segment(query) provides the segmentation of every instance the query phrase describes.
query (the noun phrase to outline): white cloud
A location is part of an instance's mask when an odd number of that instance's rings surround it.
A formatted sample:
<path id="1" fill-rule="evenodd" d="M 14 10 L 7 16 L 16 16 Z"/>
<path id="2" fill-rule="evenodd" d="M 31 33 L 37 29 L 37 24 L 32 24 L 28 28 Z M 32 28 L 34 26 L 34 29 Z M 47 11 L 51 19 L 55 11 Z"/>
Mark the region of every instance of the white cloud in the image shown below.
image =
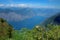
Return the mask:
<path id="1" fill-rule="evenodd" d="M 27 7 L 27 4 L 7 4 L 6 7 Z"/>
<path id="2" fill-rule="evenodd" d="M 24 7 L 22 8 L 26 7 L 30 7 L 30 5 L 26 4 L 0 4 L 0 7 Z"/>
<path id="3" fill-rule="evenodd" d="M 0 7 L 4 6 L 4 4 L 0 4 Z"/>
<path id="4" fill-rule="evenodd" d="M 25 7 L 34 8 L 49 8 L 60 9 L 60 7 L 49 5 L 43 5 L 37 4 L 39 5 L 35 4 L 0 4 L 0 7 L 16 7 L 27 8 Z"/>

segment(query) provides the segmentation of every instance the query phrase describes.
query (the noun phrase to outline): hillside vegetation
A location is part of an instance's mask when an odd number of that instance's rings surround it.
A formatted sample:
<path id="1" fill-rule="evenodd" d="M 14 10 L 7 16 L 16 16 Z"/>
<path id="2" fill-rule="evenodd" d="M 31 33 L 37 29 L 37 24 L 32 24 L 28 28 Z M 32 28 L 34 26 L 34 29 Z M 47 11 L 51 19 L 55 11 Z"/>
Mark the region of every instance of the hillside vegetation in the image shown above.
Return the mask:
<path id="1" fill-rule="evenodd" d="M 47 27 L 42 26 L 44 27 L 37 25 L 39 26 L 35 26 L 32 30 L 26 29 L 28 28 L 23 28 L 20 30 L 13 30 L 12 26 L 5 21 L 4 19 L 0 18 L 0 40 L 60 40 L 60 25 L 56 25 L 48 24 Z"/>
<path id="2" fill-rule="evenodd" d="M 12 34 L 12 30 L 13 30 L 12 26 L 10 24 L 9 25 L 7 21 L 1 18 L 0 19 L 0 40 L 4 40 L 10 38 L 11 38 Z"/>
<path id="3" fill-rule="evenodd" d="M 24 28 L 20 30 L 15 30 L 13 33 L 13 38 L 11 39 L 16 40 L 60 40 L 60 25 L 51 25 L 49 24 L 47 28 L 42 27 L 38 26 L 37 26 L 31 30 Z"/>

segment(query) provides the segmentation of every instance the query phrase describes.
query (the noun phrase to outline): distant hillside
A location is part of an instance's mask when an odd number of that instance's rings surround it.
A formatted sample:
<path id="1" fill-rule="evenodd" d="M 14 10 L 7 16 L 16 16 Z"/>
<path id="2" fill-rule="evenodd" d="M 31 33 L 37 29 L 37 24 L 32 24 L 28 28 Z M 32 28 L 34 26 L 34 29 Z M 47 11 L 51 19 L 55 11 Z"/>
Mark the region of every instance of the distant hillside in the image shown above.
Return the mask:
<path id="1" fill-rule="evenodd" d="M 60 25 L 60 13 L 57 13 L 57 14 L 45 20 L 42 24 L 42 25 L 47 26 L 48 24 L 59 25 Z"/>

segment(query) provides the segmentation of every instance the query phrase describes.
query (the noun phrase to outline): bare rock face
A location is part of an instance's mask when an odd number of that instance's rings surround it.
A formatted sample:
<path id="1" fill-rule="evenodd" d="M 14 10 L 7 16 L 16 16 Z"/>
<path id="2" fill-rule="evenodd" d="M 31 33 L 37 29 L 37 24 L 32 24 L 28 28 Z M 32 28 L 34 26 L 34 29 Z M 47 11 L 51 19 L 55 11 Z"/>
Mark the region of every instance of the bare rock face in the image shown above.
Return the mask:
<path id="1" fill-rule="evenodd" d="M 7 21 L 1 18 L 0 19 L 0 40 L 4 40 L 8 38 L 11 38 L 12 36 L 12 31 L 13 29 L 11 25 L 7 23 Z"/>

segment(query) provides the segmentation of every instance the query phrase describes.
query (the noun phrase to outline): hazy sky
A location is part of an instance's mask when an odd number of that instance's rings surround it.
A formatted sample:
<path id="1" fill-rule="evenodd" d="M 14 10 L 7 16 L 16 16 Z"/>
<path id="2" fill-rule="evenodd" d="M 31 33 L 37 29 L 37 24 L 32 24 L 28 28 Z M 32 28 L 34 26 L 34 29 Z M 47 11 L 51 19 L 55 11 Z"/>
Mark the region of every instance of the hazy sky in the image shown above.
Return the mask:
<path id="1" fill-rule="evenodd" d="M 40 7 L 45 8 L 60 8 L 60 4 L 59 6 L 60 2 L 60 0 L 0 0 L 0 6 L 13 7 L 29 7 L 38 8 L 42 8 Z"/>

